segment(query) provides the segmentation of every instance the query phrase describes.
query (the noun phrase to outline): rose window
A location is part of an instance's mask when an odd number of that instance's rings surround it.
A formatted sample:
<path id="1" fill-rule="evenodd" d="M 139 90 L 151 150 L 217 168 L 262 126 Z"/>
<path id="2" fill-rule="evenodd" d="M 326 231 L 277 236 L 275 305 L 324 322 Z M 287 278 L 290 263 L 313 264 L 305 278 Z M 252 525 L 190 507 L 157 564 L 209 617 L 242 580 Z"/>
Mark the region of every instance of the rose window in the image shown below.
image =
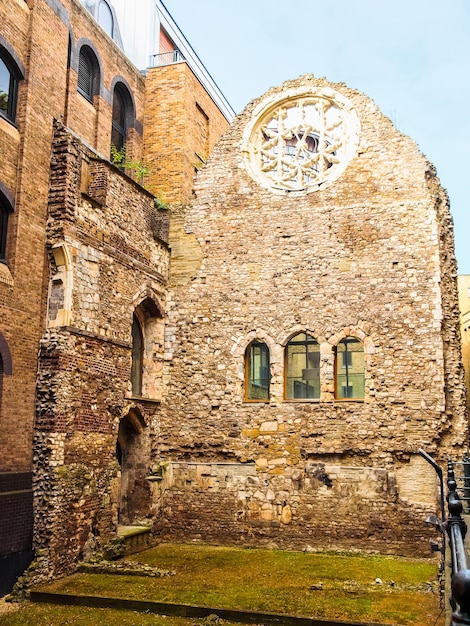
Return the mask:
<path id="1" fill-rule="evenodd" d="M 274 102 L 262 103 L 258 115 L 248 127 L 245 136 L 245 154 L 249 172 L 260 184 L 273 190 L 288 191 L 313 191 L 325 182 L 336 179 L 344 170 L 356 149 L 358 130 L 357 117 L 346 99 L 331 90 L 322 90 L 316 93 L 302 93 Z"/>

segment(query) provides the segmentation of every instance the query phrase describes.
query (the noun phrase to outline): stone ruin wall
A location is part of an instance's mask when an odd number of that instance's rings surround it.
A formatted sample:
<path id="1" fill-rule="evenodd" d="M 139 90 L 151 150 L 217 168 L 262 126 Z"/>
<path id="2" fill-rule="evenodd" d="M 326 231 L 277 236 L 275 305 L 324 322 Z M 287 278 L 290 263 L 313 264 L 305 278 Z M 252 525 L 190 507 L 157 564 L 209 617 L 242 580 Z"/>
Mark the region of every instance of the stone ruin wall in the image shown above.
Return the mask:
<path id="1" fill-rule="evenodd" d="M 148 399 L 133 398 L 130 387 L 132 314 L 144 297 L 152 297 L 164 311 L 169 252 L 166 244 L 157 235 L 168 230 L 166 213 L 156 212 L 152 196 L 110 164 L 96 157 L 63 127 L 57 125 L 53 147 L 47 240 L 50 269 L 48 308 L 48 328 L 40 344 L 34 453 L 35 549 L 48 559 L 45 569 L 58 574 L 105 543 L 115 534 L 118 522 L 121 474 L 116 455 L 116 442 L 121 419 L 129 414 L 141 430 L 140 459 L 133 459 L 133 471 L 126 476 L 129 490 L 133 495 L 133 515 L 141 519 L 152 515 L 151 487 L 144 478 L 150 471 L 152 442 L 158 431 L 156 395 L 161 395 L 164 343 L 152 345 L 154 375 L 148 387 Z"/>
<path id="2" fill-rule="evenodd" d="M 220 142 L 195 184 L 195 200 L 188 206 L 177 257 L 172 259 L 167 334 L 171 363 L 171 381 L 162 408 L 159 456 L 173 463 L 164 484 L 159 525 L 163 534 L 177 538 L 200 537 L 246 543 L 270 541 L 289 546 L 352 547 L 427 555 L 430 532 L 422 521 L 437 505 L 436 478 L 432 469 L 417 454 L 421 447 L 440 461 L 461 455 L 467 433 L 456 311 L 455 263 L 449 205 L 432 168 L 410 139 L 399 133 L 368 97 L 341 84 L 331 86 L 352 101 L 361 125 L 357 154 L 339 179 L 313 194 L 274 194 L 260 186 L 247 175 L 241 148 L 243 131 L 259 101 L 249 104 Z M 321 402 L 287 402 L 283 400 L 283 356 L 285 344 L 294 333 L 308 331 L 320 342 L 322 386 Z M 341 402 L 334 399 L 333 345 L 349 333 L 363 340 L 366 354 L 366 392 L 364 402 Z M 244 352 L 255 337 L 267 343 L 271 352 L 271 398 L 269 403 L 244 403 Z M 314 88 L 330 86 L 324 79 L 303 78 L 283 85 L 279 91 L 308 83 Z M 322 473 L 329 478 L 327 485 L 317 477 Z"/>

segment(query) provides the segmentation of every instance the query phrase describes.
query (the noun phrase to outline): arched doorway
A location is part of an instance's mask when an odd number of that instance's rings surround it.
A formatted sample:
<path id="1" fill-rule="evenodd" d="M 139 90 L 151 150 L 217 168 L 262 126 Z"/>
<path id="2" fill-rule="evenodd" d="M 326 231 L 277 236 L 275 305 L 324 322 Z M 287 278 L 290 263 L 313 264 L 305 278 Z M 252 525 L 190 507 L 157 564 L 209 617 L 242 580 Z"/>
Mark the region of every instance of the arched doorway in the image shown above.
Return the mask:
<path id="1" fill-rule="evenodd" d="M 147 480 L 149 453 L 149 443 L 144 420 L 138 409 L 133 408 L 120 420 L 116 448 L 116 455 L 121 471 L 121 480 L 118 507 L 118 525 L 132 525 L 140 523 L 150 515 L 150 488 Z"/>

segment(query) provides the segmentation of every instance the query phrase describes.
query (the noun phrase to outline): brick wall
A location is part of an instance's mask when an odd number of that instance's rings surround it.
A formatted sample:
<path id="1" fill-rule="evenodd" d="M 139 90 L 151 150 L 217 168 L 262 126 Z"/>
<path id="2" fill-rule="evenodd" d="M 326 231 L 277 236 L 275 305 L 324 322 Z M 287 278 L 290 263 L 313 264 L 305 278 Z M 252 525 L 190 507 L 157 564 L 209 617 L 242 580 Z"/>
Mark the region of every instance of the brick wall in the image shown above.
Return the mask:
<path id="1" fill-rule="evenodd" d="M 144 127 L 145 159 L 151 170 L 148 179 L 149 189 L 165 203 L 186 203 L 191 197 L 194 173 L 201 165 L 200 156 L 206 159 L 213 149 L 216 143 L 228 126 L 227 121 L 210 97 L 204 90 L 186 63 L 182 62 L 165 66 L 149 68 L 146 83 L 146 101 Z"/>
<path id="2" fill-rule="evenodd" d="M 32 504 L 32 480 L 31 473 L 0 473 L 0 555 L 5 555 L 14 552 L 20 552 L 31 548 L 33 523 Z"/>

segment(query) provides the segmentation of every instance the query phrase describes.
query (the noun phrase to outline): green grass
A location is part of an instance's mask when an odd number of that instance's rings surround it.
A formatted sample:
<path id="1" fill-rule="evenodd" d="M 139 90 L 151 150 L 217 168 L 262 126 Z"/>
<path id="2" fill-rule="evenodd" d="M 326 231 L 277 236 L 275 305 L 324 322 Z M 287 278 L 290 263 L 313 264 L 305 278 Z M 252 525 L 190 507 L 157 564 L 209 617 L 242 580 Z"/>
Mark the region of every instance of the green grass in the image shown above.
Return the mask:
<path id="1" fill-rule="evenodd" d="M 106 609 L 94 609 L 86 607 L 67 607 L 48 604 L 34 604 L 27 602 L 15 608 L 13 612 L 0 614 L 0 625 L 5 626 L 107 626 L 113 625 L 124 626 L 216 626 L 218 622 L 212 622 L 208 619 L 184 618 L 161 616 L 131 611 Z M 222 621 L 219 626 L 241 626 L 232 622 Z"/>
<path id="2" fill-rule="evenodd" d="M 261 611 L 306 615 L 314 617 L 422 626 L 439 625 L 440 608 L 436 582 L 437 568 L 435 562 L 377 556 L 325 554 L 309 554 L 272 550 L 227 548 L 196 545 L 174 545 L 164 544 L 133 557 L 135 561 L 176 572 L 172 577 L 152 578 L 105 574 L 77 574 L 46 586 L 46 590 L 74 594 L 95 595 Z M 312 586 L 320 583 L 322 590 L 311 590 Z M 180 623 L 197 624 L 197 619 Z M 383 581 L 382 585 L 375 584 L 378 577 Z"/>

